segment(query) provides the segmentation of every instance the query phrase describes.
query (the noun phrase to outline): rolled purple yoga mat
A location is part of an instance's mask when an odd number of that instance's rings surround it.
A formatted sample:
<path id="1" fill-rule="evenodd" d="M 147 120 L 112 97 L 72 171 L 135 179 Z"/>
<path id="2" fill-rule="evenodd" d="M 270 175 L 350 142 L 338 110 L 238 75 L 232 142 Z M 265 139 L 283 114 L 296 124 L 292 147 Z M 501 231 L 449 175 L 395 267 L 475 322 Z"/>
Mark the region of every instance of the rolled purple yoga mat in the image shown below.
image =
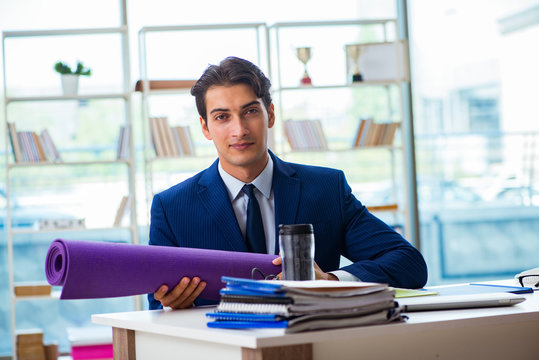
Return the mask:
<path id="1" fill-rule="evenodd" d="M 52 285 L 63 286 L 60 299 L 84 299 L 129 296 L 155 292 L 161 285 L 166 284 L 171 290 L 184 276 L 191 277 L 197 276 L 208 284 L 198 298 L 213 300 L 219 300 L 219 290 L 225 285 L 221 281 L 221 276 L 229 276 L 245 278 L 251 278 L 252 268 L 259 268 L 265 275 L 278 274 L 282 267 L 273 265 L 271 261 L 278 256 L 263 254 L 202 249 L 100 242 L 56 239 L 50 246 L 47 254 L 45 268 L 47 280 Z"/>

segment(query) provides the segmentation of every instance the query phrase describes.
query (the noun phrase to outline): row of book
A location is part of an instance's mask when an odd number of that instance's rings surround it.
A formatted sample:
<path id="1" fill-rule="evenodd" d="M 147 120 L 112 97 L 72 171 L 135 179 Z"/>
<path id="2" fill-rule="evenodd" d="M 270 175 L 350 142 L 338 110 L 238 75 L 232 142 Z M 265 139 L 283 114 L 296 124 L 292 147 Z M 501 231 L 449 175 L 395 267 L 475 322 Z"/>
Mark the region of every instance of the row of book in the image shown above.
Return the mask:
<path id="1" fill-rule="evenodd" d="M 17 131 L 14 123 L 8 123 L 8 132 L 15 160 L 17 163 L 26 162 L 41 162 L 43 161 L 58 162 L 62 161 L 61 157 L 47 129 L 44 129 L 39 135 L 35 132 L 31 131 Z"/>
<path id="2" fill-rule="evenodd" d="M 327 150 L 328 147 L 325 135 L 320 120 L 285 120 L 284 125 L 285 134 L 290 146 L 293 150 Z"/>
<path id="3" fill-rule="evenodd" d="M 168 119 L 165 117 L 152 117 L 149 119 L 152 142 L 157 157 L 189 156 L 195 154 L 194 146 L 190 132 L 189 126 L 181 126 L 171 127 L 168 123 Z"/>
<path id="4" fill-rule="evenodd" d="M 376 123 L 371 117 L 366 119 L 361 119 L 356 134 L 353 144 L 353 147 L 370 146 L 389 146 L 393 144 L 396 132 L 400 125 L 400 122 Z"/>
<path id="5" fill-rule="evenodd" d="M 222 281 L 226 283 L 226 287 L 220 290 L 220 302 L 215 310 L 205 315 L 212 319 L 206 326 L 213 328 L 284 328 L 286 333 L 365 325 L 372 325 L 404 320 L 401 314 L 401 309 L 395 299 L 395 290 L 384 284 L 360 282 L 340 282 L 326 280 L 306 281 L 254 280 L 229 277 L 223 277 Z"/>

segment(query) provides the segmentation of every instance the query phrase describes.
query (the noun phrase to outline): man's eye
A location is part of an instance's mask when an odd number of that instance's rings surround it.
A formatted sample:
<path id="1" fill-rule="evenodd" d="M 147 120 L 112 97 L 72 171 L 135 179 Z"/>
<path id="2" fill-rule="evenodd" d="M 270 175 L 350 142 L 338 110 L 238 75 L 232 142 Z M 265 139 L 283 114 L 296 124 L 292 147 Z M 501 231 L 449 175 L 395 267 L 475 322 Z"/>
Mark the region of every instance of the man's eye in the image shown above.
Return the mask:
<path id="1" fill-rule="evenodd" d="M 226 119 L 226 115 L 225 114 L 221 114 L 216 116 L 215 115 L 215 120 L 224 120 Z"/>
<path id="2" fill-rule="evenodd" d="M 246 112 L 246 114 L 254 114 L 258 113 L 258 109 L 256 108 L 250 108 L 252 109 L 248 109 Z"/>

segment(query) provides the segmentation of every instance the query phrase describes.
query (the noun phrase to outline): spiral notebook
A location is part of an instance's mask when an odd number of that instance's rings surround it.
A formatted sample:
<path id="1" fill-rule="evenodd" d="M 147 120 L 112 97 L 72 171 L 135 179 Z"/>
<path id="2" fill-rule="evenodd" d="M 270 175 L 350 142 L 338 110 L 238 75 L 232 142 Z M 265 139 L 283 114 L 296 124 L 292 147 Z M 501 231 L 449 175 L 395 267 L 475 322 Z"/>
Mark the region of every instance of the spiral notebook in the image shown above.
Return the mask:
<path id="1" fill-rule="evenodd" d="M 383 324 L 395 321 L 405 321 L 400 315 L 401 308 L 392 308 L 377 311 L 377 312 L 365 314 L 357 314 L 353 312 L 343 312 L 339 314 L 315 314 L 307 315 L 291 318 L 286 318 L 268 314 L 235 314 L 209 313 L 205 315 L 216 320 L 207 323 L 207 327 L 214 328 L 243 329 L 256 328 L 284 328 L 286 333 L 293 333 L 310 330 L 316 330 L 368 325 Z"/>

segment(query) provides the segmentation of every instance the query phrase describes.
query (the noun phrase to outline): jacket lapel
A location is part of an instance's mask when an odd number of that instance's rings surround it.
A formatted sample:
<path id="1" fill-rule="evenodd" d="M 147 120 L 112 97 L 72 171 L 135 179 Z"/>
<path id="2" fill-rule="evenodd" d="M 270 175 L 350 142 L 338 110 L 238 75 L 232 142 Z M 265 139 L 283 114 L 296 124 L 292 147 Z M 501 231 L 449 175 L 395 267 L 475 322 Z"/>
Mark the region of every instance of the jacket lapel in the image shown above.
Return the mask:
<path id="1" fill-rule="evenodd" d="M 270 152 L 274 163 L 273 182 L 275 214 L 276 240 L 276 246 L 275 254 L 279 254 L 279 245 L 278 241 L 279 229 L 279 224 L 295 224 L 298 212 L 300 195 L 300 187 L 301 181 L 295 177 L 295 170 L 289 165 L 278 158 L 272 153 Z"/>
<path id="2" fill-rule="evenodd" d="M 207 216 L 212 219 L 217 227 L 220 231 L 223 239 L 227 242 L 231 250 L 246 252 L 248 250 L 240 230 L 225 186 L 218 172 L 218 161 L 215 161 L 200 178 L 198 185 L 198 194 L 208 214 Z"/>

